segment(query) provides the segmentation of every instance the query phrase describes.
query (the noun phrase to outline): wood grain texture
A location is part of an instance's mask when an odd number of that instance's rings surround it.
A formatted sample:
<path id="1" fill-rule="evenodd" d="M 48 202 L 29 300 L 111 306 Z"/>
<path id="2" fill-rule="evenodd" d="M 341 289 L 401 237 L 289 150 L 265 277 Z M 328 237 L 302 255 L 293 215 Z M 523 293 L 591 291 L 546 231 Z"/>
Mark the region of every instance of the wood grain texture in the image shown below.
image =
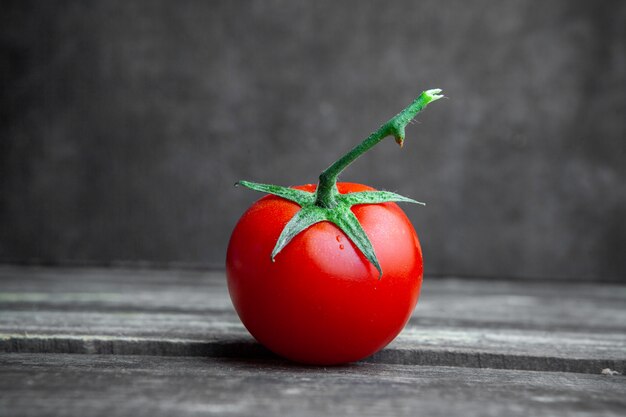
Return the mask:
<path id="1" fill-rule="evenodd" d="M 257 358 L 272 358 L 271 354 L 251 338 L 233 311 L 226 288 L 223 272 L 140 271 L 95 269 L 3 268 L 0 272 L 0 351 L 42 353 L 84 353 Z M 367 360 L 374 363 L 429 365 L 597 373 L 608 367 L 624 373 L 626 366 L 626 287 L 618 285 L 593 285 L 580 283 L 465 280 L 451 279 L 426 280 L 418 307 L 406 328 L 391 345 Z"/>
<path id="2" fill-rule="evenodd" d="M 582 374 L 394 365 L 362 363 L 330 368 L 305 367 L 275 360 L 250 360 L 219 358 L 182 358 L 139 356 L 32 354 L 0 354 L 0 415 L 37 416 L 45 415 L 68 416 L 102 415 L 111 416 L 190 416 L 199 415 L 276 416 L 284 415 L 305 416 L 499 416 L 622 416 L 626 401 L 623 396 L 626 386 L 626 378 L 618 376 L 586 375 Z"/>

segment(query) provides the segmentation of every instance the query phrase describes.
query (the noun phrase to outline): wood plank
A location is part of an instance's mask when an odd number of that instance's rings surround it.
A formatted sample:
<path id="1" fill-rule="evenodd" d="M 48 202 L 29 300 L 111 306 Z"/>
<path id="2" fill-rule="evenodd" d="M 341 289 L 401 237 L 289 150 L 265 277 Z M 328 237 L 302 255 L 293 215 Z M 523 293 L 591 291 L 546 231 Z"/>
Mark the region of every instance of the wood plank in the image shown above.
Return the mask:
<path id="1" fill-rule="evenodd" d="M 103 353 L 269 357 L 269 353 L 253 342 L 233 311 L 227 292 L 223 272 L 139 271 L 94 269 L 5 268 L 0 268 L 0 349 L 8 352 Z M 384 363 L 440 365 L 597 373 L 607 367 L 623 372 L 626 365 L 626 287 L 617 285 L 598 285 L 543 282 L 488 281 L 453 279 L 426 280 L 416 313 L 402 334 L 387 348 L 368 360 Z"/>
<path id="2" fill-rule="evenodd" d="M 306 416 L 336 415 L 355 416 L 508 416 L 622 416 L 626 401 L 623 395 L 626 389 L 626 377 L 580 374 L 480 369 L 410 366 L 363 363 L 328 368 L 300 366 L 276 360 L 250 360 L 219 358 L 175 358 L 139 356 L 27 354 L 0 354 L 0 415 L 35 416 L 50 414 L 61 416 L 105 415 L 110 416 L 188 416 L 202 414 L 245 416 L 274 416 L 283 415 Z"/>
<path id="3" fill-rule="evenodd" d="M 626 330 L 626 285 L 532 281 L 501 281 L 457 278 L 431 279 L 427 277 L 412 322 L 421 325 L 444 325 L 543 329 L 548 330 L 584 330 L 590 332 L 618 332 Z M 106 311 L 213 312 L 220 310 L 233 313 L 232 306 L 226 290 L 224 271 L 128 270 L 100 268 L 49 268 L 0 266 L 0 307 L 13 310 L 28 309 Z"/>

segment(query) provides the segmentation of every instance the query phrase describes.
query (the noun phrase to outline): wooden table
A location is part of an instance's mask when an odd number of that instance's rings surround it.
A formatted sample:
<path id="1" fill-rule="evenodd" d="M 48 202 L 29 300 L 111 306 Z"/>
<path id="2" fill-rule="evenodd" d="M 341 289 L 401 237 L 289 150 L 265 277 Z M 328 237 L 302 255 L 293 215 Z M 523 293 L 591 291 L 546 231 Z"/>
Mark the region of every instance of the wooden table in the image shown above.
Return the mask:
<path id="1" fill-rule="evenodd" d="M 271 416 L 378 415 L 435 416 L 528 416 L 533 415 L 626 416 L 626 286 L 617 284 L 463 279 L 426 279 L 418 307 L 403 333 L 387 348 L 365 361 L 338 367 L 305 367 L 279 359 L 255 342 L 240 323 L 230 304 L 223 271 L 125 270 L 115 269 L 2 267 L 0 272 L 0 416 L 87 415 L 128 416 L 246 415 Z"/>

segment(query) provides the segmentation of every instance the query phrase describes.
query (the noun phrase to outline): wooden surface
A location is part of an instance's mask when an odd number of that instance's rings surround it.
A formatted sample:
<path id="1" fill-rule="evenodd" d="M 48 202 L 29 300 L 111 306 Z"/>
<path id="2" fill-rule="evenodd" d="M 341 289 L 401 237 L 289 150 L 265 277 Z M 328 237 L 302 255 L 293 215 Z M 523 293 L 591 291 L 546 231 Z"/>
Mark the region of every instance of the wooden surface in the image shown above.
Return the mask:
<path id="1" fill-rule="evenodd" d="M 176 416 L 211 414 L 215 415 L 316 416 L 485 416 L 575 415 L 582 416 L 622 416 L 625 406 L 623 377 L 609 377 L 585 374 L 519 371 L 362 363 L 332 368 L 308 368 L 282 362 L 253 359 L 148 357 L 144 356 L 8 354 L 0 356 L 1 368 L 0 388 L 3 401 L 0 415 L 28 415 L 61 414 L 81 416 L 88 415 Z"/>
<path id="2" fill-rule="evenodd" d="M 334 368 L 303 367 L 280 360 L 254 341 L 240 324 L 228 297 L 223 272 L 163 271 L 0 267 L 0 353 L 0 411 L 0 415 L 194 415 L 198 414 L 237 415 L 427 415 L 431 416 L 516 415 L 622 415 L 626 405 L 626 286 L 560 282 L 447 279 L 426 279 L 417 309 L 403 333 L 384 350 L 362 362 Z M 601 375 L 605 367 L 622 375 Z"/>

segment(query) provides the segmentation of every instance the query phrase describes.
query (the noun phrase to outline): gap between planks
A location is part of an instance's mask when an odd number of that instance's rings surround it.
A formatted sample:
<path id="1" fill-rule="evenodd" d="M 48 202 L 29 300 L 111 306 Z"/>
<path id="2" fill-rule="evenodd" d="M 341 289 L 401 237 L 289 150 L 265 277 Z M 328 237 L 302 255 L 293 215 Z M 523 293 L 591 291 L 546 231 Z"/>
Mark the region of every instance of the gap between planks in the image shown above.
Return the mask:
<path id="1" fill-rule="evenodd" d="M 83 354 L 164 356 L 256 359 L 277 359 L 274 354 L 252 339 L 247 339 L 204 342 L 191 340 L 123 337 L 48 335 L 0 335 L 0 352 L 18 353 Z M 368 363 L 377 363 L 393 365 L 440 366 L 558 372 L 568 372 L 596 374 L 607 368 L 623 373 L 626 368 L 626 360 L 568 358 L 552 356 L 541 356 L 506 354 L 475 351 L 459 351 L 440 349 L 396 348 L 387 348 L 361 361 Z"/>

